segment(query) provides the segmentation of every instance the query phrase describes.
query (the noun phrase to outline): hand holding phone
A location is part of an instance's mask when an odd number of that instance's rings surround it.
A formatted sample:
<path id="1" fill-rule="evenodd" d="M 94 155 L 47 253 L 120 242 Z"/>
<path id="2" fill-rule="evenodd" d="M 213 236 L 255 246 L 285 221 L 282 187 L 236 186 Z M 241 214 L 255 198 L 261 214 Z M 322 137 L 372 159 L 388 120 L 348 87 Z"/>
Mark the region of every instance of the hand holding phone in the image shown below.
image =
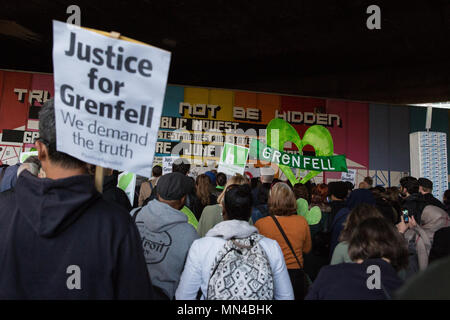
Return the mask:
<path id="1" fill-rule="evenodd" d="M 402 210 L 403 215 L 403 219 L 406 224 L 410 223 L 409 222 L 409 216 L 408 211 L 409 210 L 406 209 Z"/>

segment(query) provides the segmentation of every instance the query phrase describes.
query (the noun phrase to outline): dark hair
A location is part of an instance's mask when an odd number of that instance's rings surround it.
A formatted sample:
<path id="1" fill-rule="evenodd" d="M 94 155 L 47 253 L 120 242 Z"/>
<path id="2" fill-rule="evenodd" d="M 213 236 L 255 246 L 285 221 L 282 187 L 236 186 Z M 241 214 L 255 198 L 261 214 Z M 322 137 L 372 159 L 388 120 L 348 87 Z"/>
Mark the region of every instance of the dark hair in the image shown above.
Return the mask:
<path id="1" fill-rule="evenodd" d="M 369 176 L 368 176 L 364 178 L 364 182 L 365 182 L 370 186 L 374 185 L 373 184 L 373 178 Z"/>
<path id="2" fill-rule="evenodd" d="M 65 169 L 74 169 L 86 166 L 86 163 L 67 154 L 62 152 L 57 151 L 56 146 L 57 142 L 56 139 L 56 124 L 55 115 L 54 100 L 53 98 L 46 101 L 42 107 L 39 113 L 39 139 L 47 148 L 50 161 Z"/>
<path id="3" fill-rule="evenodd" d="M 297 199 L 301 198 L 306 200 L 307 202 L 309 199 L 309 193 L 307 188 L 304 184 L 300 183 L 294 184 L 293 191 L 296 198 Z"/>
<path id="4" fill-rule="evenodd" d="M 224 173 L 220 172 L 219 172 L 216 177 L 216 181 L 218 186 L 222 186 L 222 187 L 226 185 L 227 179 L 226 175 Z"/>
<path id="5" fill-rule="evenodd" d="M 348 191 L 353 191 L 354 187 L 354 183 L 353 185 L 350 181 L 345 181 L 344 184 L 345 182 Z"/>
<path id="6" fill-rule="evenodd" d="M 256 177 L 252 178 L 251 178 L 250 182 L 251 188 L 252 190 L 258 188 L 261 183 L 260 178 Z"/>
<path id="7" fill-rule="evenodd" d="M 398 223 L 400 217 L 397 210 L 399 210 L 398 208 L 396 209 L 393 203 L 390 201 L 382 197 L 380 197 L 376 199 L 376 207 L 378 210 L 383 216 L 388 221 L 393 224 L 393 225 Z"/>
<path id="8" fill-rule="evenodd" d="M 248 221 L 251 215 L 252 206 L 253 202 L 251 192 L 251 188 L 247 183 L 242 185 L 230 185 L 227 189 L 225 193 L 224 200 L 224 205 L 229 221 L 234 219 L 239 220 Z"/>
<path id="9" fill-rule="evenodd" d="M 152 169 L 152 176 L 155 177 L 160 177 L 162 174 L 162 167 L 159 165 L 155 165 Z"/>
<path id="10" fill-rule="evenodd" d="M 379 198 L 384 196 L 385 191 L 386 191 L 384 187 L 380 186 L 377 186 L 369 189 L 374 197 L 375 198 Z"/>
<path id="11" fill-rule="evenodd" d="M 41 168 L 41 163 L 38 157 L 36 156 L 30 156 L 23 162 L 26 163 L 32 163 L 36 165 L 37 165 L 39 171 Z"/>
<path id="12" fill-rule="evenodd" d="M 190 164 L 188 160 L 181 158 L 179 158 L 175 160 L 172 165 L 172 172 L 179 172 L 185 175 L 187 175 L 190 169 Z"/>
<path id="13" fill-rule="evenodd" d="M 446 190 L 444 193 L 443 197 L 444 203 L 445 204 L 450 204 L 450 190 Z"/>
<path id="14" fill-rule="evenodd" d="M 418 180 L 414 177 L 410 176 L 407 176 L 400 179 L 400 184 L 402 188 L 406 188 L 408 182 L 411 181 L 416 181 Z"/>
<path id="15" fill-rule="evenodd" d="M 430 180 L 422 177 L 418 179 L 419 186 L 421 186 L 425 192 L 431 192 L 433 189 L 433 182 Z"/>
<path id="16" fill-rule="evenodd" d="M 256 200 L 258 204 L 267 204 L 269 196 L 270 190 L 270 184 L 264 183 L 265 184 L 260 184 L 257 188 L 256 196 Z"/>
<path id="17" fill-rule="evenodd" d="M 348 193 L 348 188 L 345 182 L 341 181 L 333 181 L 328 184 L 328 192 L 330 196 L 332 195 L 337 198 L 343 200 L 347 197 Z"/>
<path id="18" fill-rule="evenodd" d="M 353 232 L 350 239 L 348 252 L 350 257 L 353 261 L 361 259 L 363 260 L 381 258 L 389 259 L 391 265 L 398 271 L 404 269 L 408 266 L 408 250 L 405 241 L 397 230 L 383 218 L 369 218 L 369 219 L 362 221 Z"/>
<path id="19" fill-rule="evenodd" d="M 339 241 L 349 241 L 353 232 L 361 222 L 368 218 L 378 217 L 379 218 L 383 217 L 381 213 L 373 206 L 366 203 L 358 204 L 354 209 L 352 209 L 347 218 L 339 238 Z"/>
<path id="20" fill-rule="evenodd" d="M 408 193 L 411 194 L 418 193 L 419 191 L 419 182 L 416 180 L 410 180 L 406 183 L 405 187 Z"/>

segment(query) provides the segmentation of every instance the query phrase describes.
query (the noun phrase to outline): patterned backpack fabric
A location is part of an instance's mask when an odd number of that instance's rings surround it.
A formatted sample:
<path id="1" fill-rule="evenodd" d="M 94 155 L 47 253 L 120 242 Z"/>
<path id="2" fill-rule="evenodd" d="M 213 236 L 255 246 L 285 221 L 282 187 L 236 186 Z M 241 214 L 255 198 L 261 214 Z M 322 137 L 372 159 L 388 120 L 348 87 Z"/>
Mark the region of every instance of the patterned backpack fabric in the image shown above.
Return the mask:
<path id="1" fill-rule="evenodd" d="M 273 289 L 273 276 L 269 260 L 264 250 L 258 242 L 263 238 L 260 234 L 255 233 L 247 238 L 228 240 L 215 258 L 215 262 L 211 270 L 211 274 L 208 285 L 207 300 L 272 300 L 274 296 Z"/>

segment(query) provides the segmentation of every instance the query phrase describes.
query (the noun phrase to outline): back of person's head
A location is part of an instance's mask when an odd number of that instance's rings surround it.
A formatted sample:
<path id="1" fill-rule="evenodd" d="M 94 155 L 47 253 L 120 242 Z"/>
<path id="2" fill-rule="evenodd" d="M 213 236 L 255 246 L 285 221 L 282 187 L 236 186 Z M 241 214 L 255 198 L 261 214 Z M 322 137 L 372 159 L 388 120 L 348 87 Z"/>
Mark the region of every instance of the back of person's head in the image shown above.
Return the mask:
<path id="1" fill-rule="evenodd" d="M 272 183 L 274 179 L 275 172 L 274 171 L 271 167 L 263 167 L 261 168 L 260 169 L 260 178 L 262 183 Z"/>
<path id="2" fill-rule="evenodd" d="M 353 261 L 382 258 L 388 259 L 391 265 L 398 271 L 407 267 L 408 263 L 408 250 L 405 242 L 403 238 L 393 225 L 392 225 L 383 218 L 372 217 L 362 221 L 352 233 L 349 242 L 349 247 L 348 252 L 350 257 Z"/>
<path id="3" fill-rule="evenodd" d="M 260 178 L 256 177 L 254 177 L 250 179 L 250 183 L 251 187 L 252 190 L 257 188 L 262 184 Z"/>
<path id="4" fill-rule="evenodd" d="M 376 205 L 375 205 L 378 210 L 383 216 L 388 221 L 392 223 L 393 225 L 398 223 L 399 221 L 399 212 L 395 211 L 394 207 L 391 202 L 383 197 L 379 196 L 381 197 L 376 198 Z"/>
<path id="5" fill-rule="evenodd" d="M 373 178 L 369 176 L 368 176 L 364 178 L 364 182 L 366 182 L 369 186 L 370 187 L 374 186 L 373 185 Z"/>
<path id="6" fill-rule="evenodd" d="M 266 184 L 262 184 L 258 186 L 256 195 L 256 199 L 258 204 L 267 204 L 270 192 L 270 185 Z"/>
<path id="7" fill-rule="evenodd" d="M 448 205 L 449 203 L 450 205 L 450 190 L 447 190 L 444 192 L 443 199 L 444 204 Z"/>
<path id="8" fill-rule="evenodd" d="M 348 192 L 352 192 L 354 188 L 353 182 L 352 184 L 350 181 L 345 181 L 344 183 L 346 184 Z"/>
<path id="9" fill-rule="evenodd" d="M 184 158 L 179 158 L 175 160 L 172 165 L 172 172 L 178 172 L 183 174 L 186 175 L 189 173 L 191 165 L 190 164 L 188 160 Z"/>
<path id="10" fill-rule="evenodd" d="M 358 188 L 361 189 L 366 189 L 368 188 L 368 184 L 365 182 L 363 181 L 359 183 Z"/>
<path id="11" fill-rule="evenodd" d="M 197 177 L 196 182 L 196 194 L 197 196 L 200 200 L 203 205 L 208 205 L 210 201 L 210 186 L 211 188 L 210 178 L 205 174 L 201 174 Z"/>
<path id="12" fill-rule="evenodd" d="M 423 191 L 423 192 L 427 193 L 431 193 L 433 189 L 433 185 L 432 181 L 426 178 L 419 178 L 418 181 L 419 185 Z"/>
<path id="13" fill-rule="evenodd" d="M 252 206 L 253 202 L 252 198 L 250 185 L 247 183 L 239 185 L 231 185 L 225 190 L 224 199 L 224 206 L 225 216 L 227 220 L 239 220 L 248 221 L 251 215 Z"/>
<path id="14" fill-rule="evenodd" d="M 211 171 L 207 171 L 206 173 L 205 171 L 205 174 L 210 180 L 211 185 L 215 187 L 216 185 L 216 174 Z"/>
<path id="15" fill-rule="evenodd" d="M 338 199 L 343 200 L 347 197 L 348 193 L 348 188 L 344 181 L 335 181 L 334 182 L 330 182 L 328 185 L 328 192 L 330 196 L 333 196 Z"/>
<path id="16" fill-rule="evenodd" d="M 352 191 L 348 198 L 347 203 L 347 207 L 351 210 L 361 203 L 365 203 L 373 205 L 375 205 L 375 199 L 371 191 L 366 189 L 357 189 Z"/>
<path id="17" fill-rule="evenodd" d="M 223 187 L 226 185 L 227 179 L 226 175 L 224 173 L 220 172 L 217 174 L 216 181 L 218 186 Z"/>
<path id="18" fill-rule="evenodd" d="M 309 193 L 307 188 L 304 184 L 300 183 L 296 183 L 293 188 L 293 191 L 296 198 L 297 199 L 301 198 L 306 200 L 307 202 L 309 198 Z"/>
<path id="19" fill-rule="evenodd" d="M 295 196 L 291 188 L 287 184 L 282 182 L 278 182 L 271 188 L 268 201 L 268 207 L 270 214 L 274 215 L 283 216 L 287 216 L 295 214 L 297 209 L 297 204 Z"/>
<path id="20" fill-rule="evenodd" d="M 339 239 L 341 241 L 349 241 L 352 233 L 361 222 L 369 218 L 381 218 L 383 217 L 377 208 L 372 205 L 367 204 L 363 203 L 355 207 L 349 214 L 345 223 Z"/>
<path id="21" fill-rule="evenodd" d="M 374 187 L 370 189 L 369 189 L 372 193 L 375 198 L 379 198 L 384 196 L 385 190 L 385 188 L 381 186 L 377 186 L 375 187 Z"/>
<path id="22" fill-rule="evenodd" d="M 18 168 L 17 173 L 17 177 L 19 177 L 22 172 L 26 170 L 28 170 L 32 175 L 37 176 L 38 176 L 40 168 L 34 163 L 25 163 L 25 162 Z"/>
<path id="23" fill-rule="evenodd" d="M 40 154 L 39 158 L 41 158 L 43 152 L 46 152 L 41 148 L 41 144 L 44 146 L 49 159 L 51 163 L 65 169 L 77 169 L 82 167 L 86 167 L 86 163 L 71 156 L 65 153 L 57 151 L 56 146 L 57 143 L 56 138 L 56 124 L 55 115 L 54 100 L 53 98 L 46 101 L 39 112 L 39 134 L 40 136 L 37 141 L 37 147 Z"/>
<path id="24" fill-rule="evenodd" d="M 162 174 L 162 167 L 159 165 L 155 165 L 152 169 L 152 176 L 156 178 L 160 177 Z"/>
<path id="25" fill-rule="evenodd" d="M 406 188 L 407 183 L 410 181 L 416 181 L 418 180 L 414 177 L 410 176 L 407 176 L 400 179 L 400 184 L 402 188 Z"/>
<path id="26" fill-rule="evenodd" d="M 249 183 L 248 179 L 244 176 L 239 174 L 237 174 L 228 179 L 228 180 L 223 191 L 222 192 L 218 197 L 217 199 L 217 203 L 223 206 L 223 202 L 226 190 L 231 185 L 240 185 L 249 184 Z"/>
<path id="27" fill-rule="evenodd" d="M 32 163 L 36 165 L 38 169 L 39 171 L 41 167 L 41 163 L 38 157 L 39 156 L 30 156 L 22 163 Z"/>
<path id="28" fill-rule="evenodd" d="M 410 195 L 413 194 L 419 193 L 419 182 L 416 180 L 412 180 L 407 181 L 405 185 L 406 190 Z"/>
<path id="29" fill-rule="evenodd" d="M 399 200 L 400 191 L 398 187 L 387 187 L 384 195 L 387 200 L 394 202 L 398 202 Z"/>
<path id="30" fill-rule="evenodd" d="M 328 195 L 328 186 L 323 183 L 313 187 L 311 197 L 311 205 L 321 205 L 327 203 L 326 199 Z"/>
<path id="31" fill-rule="evenodd" d="M 158 200 L 164 202 L 178 210 L 183 207 L 186 195 L 189 191 L 190 186 L 190 182 L 189 177 L 178 172 L 174 172 L 163 175 L 159 178 L 158 183 L 156 187 L 156 191 L 158 196 Z"/>

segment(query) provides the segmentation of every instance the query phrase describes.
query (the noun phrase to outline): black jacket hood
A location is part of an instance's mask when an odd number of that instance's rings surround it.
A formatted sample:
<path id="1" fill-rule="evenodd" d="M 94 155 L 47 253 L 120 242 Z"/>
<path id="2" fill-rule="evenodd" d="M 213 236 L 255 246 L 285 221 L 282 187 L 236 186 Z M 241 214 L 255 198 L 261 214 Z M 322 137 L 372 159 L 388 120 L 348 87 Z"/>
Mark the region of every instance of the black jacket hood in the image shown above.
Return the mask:
<path id="1" fill-rule="evenodd" d="M 19 211 L 39 236 L 47 238 L 55 237 L 67 228 L 80 217 L 93 202 L 102 196 L 96 191 L 92 177 L 88 175 L 81 175 L 57 180 L 47 179 L 42 179 L 35 177 L 25 170 L 20 176 L 15 187 L 15 195 Z"/>

